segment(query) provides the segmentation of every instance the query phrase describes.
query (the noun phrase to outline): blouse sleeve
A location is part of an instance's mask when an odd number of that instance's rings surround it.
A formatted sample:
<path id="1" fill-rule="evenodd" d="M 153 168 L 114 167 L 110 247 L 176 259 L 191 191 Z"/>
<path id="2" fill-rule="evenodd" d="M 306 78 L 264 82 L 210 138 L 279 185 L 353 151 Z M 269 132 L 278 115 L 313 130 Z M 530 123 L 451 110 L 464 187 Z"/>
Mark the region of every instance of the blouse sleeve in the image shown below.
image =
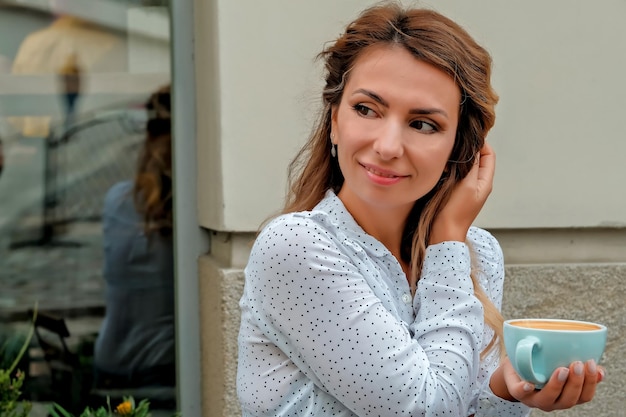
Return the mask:
<path id="1" fill-rule="evenodd" d="M 486 293 L 497 308 L 501 310 L 505 274 L 502 250 L 497 240 L 491 234 L 484 230 L 476 228 L 471 228 L 468 237 L 476 258 L 475 268 L 480 277 L 481 284 Z M 489 384 L 491 376 L 499 364 L 499 351 L 493 351 L 481 361 L 478 379 L 477 392 L 470 408 L 470 413 L 475 413 L 475 417 L 525 417 L 530 415 L 531 409 L 522 403 L 505 400 L 495 395 L 492 391 Z M 492 329 L 485 329 L 483 337 L 483 348 L 487 345 L 493 334 Z"/>
<path id="2" fill-rule="evenodd" d="M 317 385 L 359 416 L 387 415 L 464 416 L 468 408 L 479 365 L 479 348 L 483 329 L 482 306 L 473 294 L 468 247 L 462 243 L 445 242 L 429 247 L 414 303 L 418 314 L 414 323 L 404 323 L 389 312 L 375 295 L 358 265 L 361 261 L 345 250 L 341 241 L 309 218 L 293 216 L 272 224 L 256 239 L 246 271 L 246 287 L 247 299 L 267 337 L 286 354 L 291 361 Z M 276 377 L 274 389 L 279 390 L 280 378 Z"/>

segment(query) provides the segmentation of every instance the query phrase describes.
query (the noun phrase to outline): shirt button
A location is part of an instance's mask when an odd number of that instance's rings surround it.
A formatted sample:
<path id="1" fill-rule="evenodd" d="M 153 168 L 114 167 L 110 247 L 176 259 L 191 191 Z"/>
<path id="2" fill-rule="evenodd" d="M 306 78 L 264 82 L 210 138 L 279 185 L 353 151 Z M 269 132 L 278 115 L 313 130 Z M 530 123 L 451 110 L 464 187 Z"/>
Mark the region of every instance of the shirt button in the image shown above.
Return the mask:
<path id="1" fill-rule="evenodd" d="M 402 295 L 402 301 L 407 304 L 410 304 L 412 300 L 412 298 L 410 294 L 406 293 Z"/>

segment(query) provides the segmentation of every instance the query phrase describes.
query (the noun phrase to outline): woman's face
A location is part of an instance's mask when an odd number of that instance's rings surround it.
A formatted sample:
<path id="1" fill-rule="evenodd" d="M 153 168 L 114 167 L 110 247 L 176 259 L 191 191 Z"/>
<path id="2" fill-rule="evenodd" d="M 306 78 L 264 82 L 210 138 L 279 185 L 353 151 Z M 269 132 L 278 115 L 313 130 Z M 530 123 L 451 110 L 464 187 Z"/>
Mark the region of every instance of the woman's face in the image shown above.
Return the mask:
<path id="1" fill-rule="evenodd" d="M 338 195 L 352 214 L 366 213 L 371 209 L 397 209 L 399 213 L 408 213 L 416 201 L 427 193 L 435 186 L 442 174 L 454 145 L 459 115 L 460 89 L 448 74 L 427 63 L 418 60 L 401 46 L 380 45 L 367 50 L 357 59 L 346 84 L 340 103 L 333 108 L 332 119 L 333 143 L 337 144 L 337 157 L 345 181 Z"/>

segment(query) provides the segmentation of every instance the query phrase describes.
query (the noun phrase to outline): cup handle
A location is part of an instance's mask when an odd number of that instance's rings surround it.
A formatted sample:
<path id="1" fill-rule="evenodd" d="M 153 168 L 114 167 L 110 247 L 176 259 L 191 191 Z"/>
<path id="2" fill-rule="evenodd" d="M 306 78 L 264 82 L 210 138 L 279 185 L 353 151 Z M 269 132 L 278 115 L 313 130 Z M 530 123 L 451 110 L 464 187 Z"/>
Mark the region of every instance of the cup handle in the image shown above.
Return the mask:
<path id="1" fill-rule="evenodd" d="M 515 364 L 521 375 L 524 379 L 533 383 L 536 385 L 543 385 L 547 380 L 546 376 L 543 374 L 535 372 L 533 365 L 532 354 L 534 349 L 542 347 L 539 339 L 532 336 L 528 336 L 519 341 L 516 347 Z"/>

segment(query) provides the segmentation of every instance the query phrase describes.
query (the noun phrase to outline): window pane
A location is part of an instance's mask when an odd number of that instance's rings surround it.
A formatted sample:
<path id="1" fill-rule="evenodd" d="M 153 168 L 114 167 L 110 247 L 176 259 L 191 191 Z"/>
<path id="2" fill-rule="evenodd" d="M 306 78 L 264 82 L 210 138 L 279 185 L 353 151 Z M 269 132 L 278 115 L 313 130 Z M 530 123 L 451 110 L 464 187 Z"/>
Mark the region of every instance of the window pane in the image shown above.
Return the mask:
<path id="1" fill-rule="evenodd" d="M 170 415 L 176 410 L 173 242 L 172 233 L 169 6 L 165 0 L 4 0 L 0 2 L 0 283 L 0 369 L 8 371 L 25 343 L 28 347 L 11 375 L 20 370 L 23 378 L 22 399 L 33 403 L 33 415 L 45 416 L 54 401 L 78 416 L 86 406 L 104 405 L 109 396 L 114 407 L 127 396 L 149 400 L 153 415 Z"/>

